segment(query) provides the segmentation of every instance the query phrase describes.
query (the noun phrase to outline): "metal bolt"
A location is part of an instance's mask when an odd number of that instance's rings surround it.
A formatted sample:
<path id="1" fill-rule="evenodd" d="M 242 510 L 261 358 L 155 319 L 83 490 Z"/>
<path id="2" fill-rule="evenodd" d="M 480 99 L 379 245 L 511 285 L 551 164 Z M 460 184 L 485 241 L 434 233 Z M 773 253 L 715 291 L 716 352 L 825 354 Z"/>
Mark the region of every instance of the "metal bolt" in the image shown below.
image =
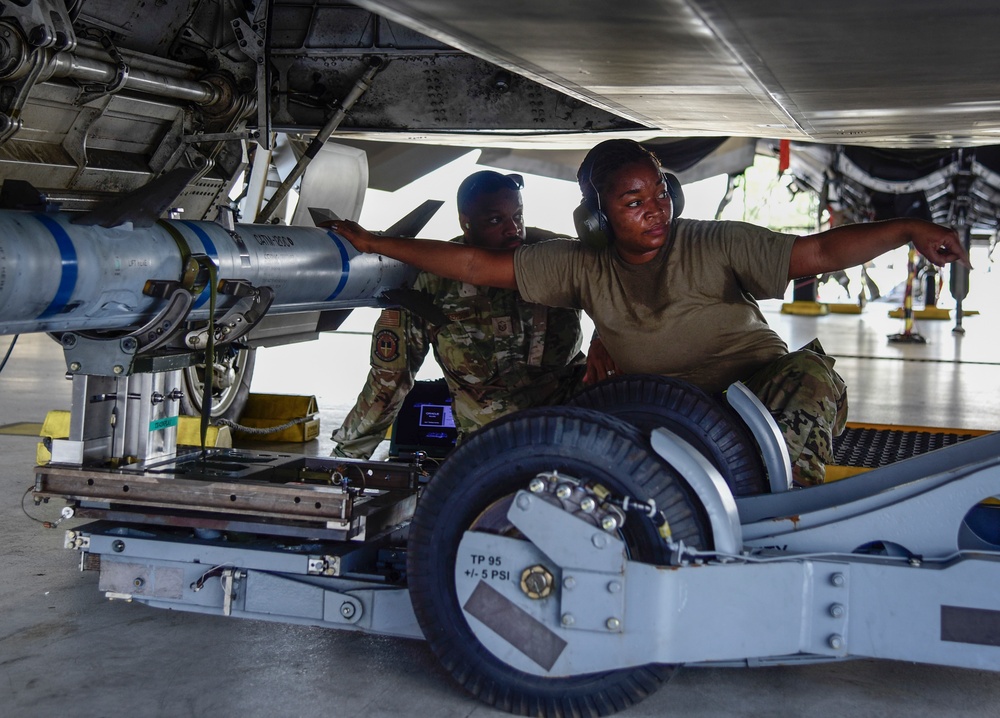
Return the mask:
<path id="1" fill-rule="evenodd" d="M 604 517 L 601 521 L 601 525 L 604 530 L 609 531 L 615 531 L 618 527 L 618 522 L 616 516 L 609 515 Z"/>
<path id="2" fill-rule="evenodd" d="M 831 584 L 836 587 L 843 587 L 846 583 L 846 578 L 843 574 L 838 572 L 831 575 L 830 580 Z"/>
<path id="3" fill-rule="evenodd" d="M 612 581 L 607 584 L 607 588 L 608 592 L 613 594 L 621 591 L 622 587 L 621 583 L 617 581 Z"/>
<path id="4" fill-rule="evenodd" d="M 525 583 L 529 590 L 534 593 L 539 593 L 546 589 L 547 587 L 544 577 L 540 574 L 536 573 L 530 573 L 525 579 Z"/>
<path id="5" fill-rule="evenodd" d="M 531 504 L 531 500 L 529 496 L 523 494 L 518 496 L 516 503 L 517 507 L 523 511 L 527 511 Z"/>
<path id="6" fill-rule="evenodd" d="M 44 47 L 53 43 L 54 39 L 51 30 L 43 25 L 38 25 L 29 31 L 28 36 L 28 40 L 30 44 L 36 47 Z"/>
<path id="7" fill-rule="evenodd" d="M 568 590 L 572 590 L 576 586 L 576 582 L 575 578 L 571 576 L 564 577 L 563 584 L 564 588 Z"/>
<path id="8" fill-rule="evenodd" d="M 112 550 L 119 553 L 124 551 L 125 545 L 124 541 L 120 540 L 115 540 L 112 544 Z"/>
<path id="9" fill-rule="evenodd" d="M 562 484 L 557 488 L 556 492 L 556 496 L 560 499 L 566 500 L 571 496 L 572 492 L 572 487 L 566 484 Z"/>
<path id="10" fill-rule="evenodd" d="M 81 366 L 80 362 L 75 361 L 70 363 L 70 369 L 75 372 L 80 370 Z"/>
<path id="11" fill-rule="evenodd" d="M 608 542 L 608 536 L 602 533 L 598 533 L 593 535 L 592 540 L 593 545 L 598 549 L 602 549 L 607 546 Z"/>
<path id="12" fill-rule="evenodd" d="M 593 498 L 589 497 L 585 497 L 580 503 L 580 507 L 583 512 L 589 513 L 593 511 L 596 507 L 596 503 Z"/>
<path id="13" fill-rule="evenodd" d="M 145 582 L 143 578 L 141 577 L 137 577 L 133 580 L 133 584 L 135 588 L 140 588 L 144 586 Z"/>
<path id="14" fill-rule="evenodd" d="M 843 637 L 839 634 L 831 634 L 828 639 L 828 644 L 831 649 L 838 650 L 842 649 L 844 645 Z"/>
<path id="15" fill-rule="evenodd" d="M 343 617 L 347 619 L 350 619 L 354 617 L 356 611 L 356 607 L 352 603 L 348 602 L 343 602 L 340 608 L 340 612 Z"/>
<path id="16" fill-rule="evenodd" d="M 124 371 L 124 367 L 121 365 L 114 365 L 113 369 L 113 373 L 117 375 L 121 375 Z"/>
<path id="17" fill-rule="evenodd" d="M 841 604 L 835 603 L 830 605 L 829 610 L 830 615 L 835 618 L 840 618 L 844 616 L 845 612 L 845 607 Z"/>
<path id="18" fill-rule="evenodd" d="M 541 493 L 545 488 L 545 482 L 543 479 L 536 477 L 529 482 L 529 490 L 533 493 Z"/>
<path id="19" fill-rule="evenodd" d="M 561 616 L 561 624 L 566 627 L 570 627 L 574 625 L 575 619 L 572 614 L 566 613 Z"/>
<path id="20" fill-rule="evenodd" d="M 551 572 L 543 566 L 537 564 L 526 569 L 522 572 L 520 584 L 522 591 L 531 599 L 538 599 L 545 598 L 551 594 L 554 583 L 554 578 Z"/>
<path id="21" fill-rule="evenodd" d="M 613 617 L 606 620 L 606 626 L 609 631 L 616 631 L 620 630 L 621 626 L 621 621 L 618 619 Z"/>

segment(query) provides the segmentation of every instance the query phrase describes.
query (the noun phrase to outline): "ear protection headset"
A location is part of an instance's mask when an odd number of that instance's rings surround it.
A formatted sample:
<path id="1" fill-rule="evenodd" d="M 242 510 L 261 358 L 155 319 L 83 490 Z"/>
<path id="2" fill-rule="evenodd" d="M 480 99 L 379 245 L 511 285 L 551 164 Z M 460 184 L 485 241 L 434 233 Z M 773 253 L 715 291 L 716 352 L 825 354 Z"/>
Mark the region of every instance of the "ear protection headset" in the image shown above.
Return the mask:
<path id="1" fill-rule="evenodd" d="M 592 177 L 588 176 L 588 181 L 594 190 L 594 200 L 589 200 L 585 197 L 573 213 L 574 222 L 579 240 L 586 246 L 593 249 L 605 249 L 610 243 L 608 218 L 600 206 L 600 197 L 596 187 L 593 183 Z M 681 183 L 676 176 L 661 169 L 667 191 L 671 199 L 672 209 L 672 220 L 680 216 L 684 207 L 684 197 Z"/>

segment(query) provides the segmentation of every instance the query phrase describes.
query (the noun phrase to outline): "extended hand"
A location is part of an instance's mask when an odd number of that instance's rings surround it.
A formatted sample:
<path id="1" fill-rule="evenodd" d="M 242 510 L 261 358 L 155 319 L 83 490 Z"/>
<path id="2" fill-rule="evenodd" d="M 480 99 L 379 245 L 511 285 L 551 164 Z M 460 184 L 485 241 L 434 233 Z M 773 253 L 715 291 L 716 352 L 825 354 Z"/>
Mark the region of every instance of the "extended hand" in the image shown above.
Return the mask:
<path id="1" fill-rule="evenodd" d="M 329 228 L 352 244 L 357 251 L 364 253 L 375 252 L 374 246 L 377 239 L 375 235 L 361 227 L 358 223 L 348 220 L 331 220 L 320 223 L 318 227 Z"/>
<path id="2" fill-rule="evenodd" d="M 935 265 L 940 266 L 956 261 L 971 270 L 972 268 L 970 259 L 955 230 L 941 225 L 926 223 L 924 231 L 916 232 L 912 242 L 917 251 Z"/>

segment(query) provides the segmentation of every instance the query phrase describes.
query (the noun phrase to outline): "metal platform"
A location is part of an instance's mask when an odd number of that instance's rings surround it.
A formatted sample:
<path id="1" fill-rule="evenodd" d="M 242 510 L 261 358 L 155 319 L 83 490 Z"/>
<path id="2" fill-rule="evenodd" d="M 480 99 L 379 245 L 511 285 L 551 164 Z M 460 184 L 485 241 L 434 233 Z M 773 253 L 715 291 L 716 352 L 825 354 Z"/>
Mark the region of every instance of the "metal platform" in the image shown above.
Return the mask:
<path id="1" fill-rule="evenodd" d="M 827 481 L 837 480 L 955 444 L 990 432 L 981 430 L 960 430 L 931 427 L 884 425 L 849 422 L 844 432 L 834 439 L 834 462 L 827 466 Z"/>
<path id="2" fill-rule="evenodd" d="M 333 540 L 363 540 L 384 533 L 409 520 L 415 507 L 419 467 L 412 464 L 361 461 L 228 449 L 209 449 L 205 453 L 193 451 L 173 459 L 133 468 L 74 467 L 52 463 L 36 468 L 34 495 L 39 500 L 58 498 L 76 502 L 77 516 L 155 525 L 236 531 L 278 536 L 308 536 Z"/>

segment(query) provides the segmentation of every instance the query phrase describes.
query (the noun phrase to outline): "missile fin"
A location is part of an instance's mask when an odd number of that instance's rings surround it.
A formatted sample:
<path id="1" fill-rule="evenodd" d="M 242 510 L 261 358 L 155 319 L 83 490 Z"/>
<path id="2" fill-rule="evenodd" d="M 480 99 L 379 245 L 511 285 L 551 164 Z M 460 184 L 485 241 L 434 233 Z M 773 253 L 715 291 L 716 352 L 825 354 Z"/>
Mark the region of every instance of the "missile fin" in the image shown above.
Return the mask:
<path id="1" fill-rule="evenodd" d="M 152 227 L 195 177 L 198 171 L 192 168 L 177 168 L 148 182 L 138 189 L 105 202 L 88 212 L 72 219 L 72 223 L 88 226 L 98 225 L 105 228 L 113 228 L 130 221 L 134 227 L 145 228 Z"/>
<path id="2" fill-rule="evenodd" d="M 25 180 L 5 179 L 0 190 L 0 209 L 8 209 L 50 213 L 58 211 L 60 203 L 49 200 L 47 195 Z"/>
<path id="3" fill-rule="evenodd" d="M 416 236 L 445 202 L 438 200 L 427 200 L 394 224 L 389 228 L 377 234 L 392 237 L 407 237 L 412 238 Z"/>
<path id="4" fill-rule="evenodd" d="M 335 221 L 339 221 L 341 218 L 335 213 L 330 210 L 325 208 L 309 207 L 308 210 L 315 225 L 319 225 L 324 222 Z"/>

